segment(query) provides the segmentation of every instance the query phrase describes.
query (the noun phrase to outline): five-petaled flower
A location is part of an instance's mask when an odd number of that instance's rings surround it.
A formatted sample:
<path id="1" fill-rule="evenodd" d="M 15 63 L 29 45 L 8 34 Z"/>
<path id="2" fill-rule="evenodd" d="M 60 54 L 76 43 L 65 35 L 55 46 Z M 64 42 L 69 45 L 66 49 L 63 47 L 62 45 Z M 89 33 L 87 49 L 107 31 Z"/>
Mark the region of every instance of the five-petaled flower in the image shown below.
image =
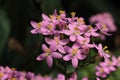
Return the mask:
<path id="1" fill-rule="evenodd" d="M 57 49 L 54 44 L 49 47 L 49 48 L 44 44 L 43 43 L 42 48 L 44 52 L 45 53 L 40 54 L 37 58 L 37 60 L 42 60 L 46 59 L 47 63 L 49 67 L 52 67 L 53 63 L 53 58 L 62 58 L 62 55 L 60 53 L 56 52 L 56 48 Z"/>

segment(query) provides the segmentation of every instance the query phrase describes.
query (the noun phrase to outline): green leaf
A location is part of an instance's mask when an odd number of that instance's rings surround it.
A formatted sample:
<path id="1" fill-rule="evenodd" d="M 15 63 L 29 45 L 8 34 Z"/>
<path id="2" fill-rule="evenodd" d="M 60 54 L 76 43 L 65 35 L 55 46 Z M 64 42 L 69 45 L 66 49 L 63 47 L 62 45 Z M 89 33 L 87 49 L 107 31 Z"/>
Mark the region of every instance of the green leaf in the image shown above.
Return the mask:
<path id="1" fill-rule="evenodd" d="M 75 71 L 74 67 L 70 64 L 68 64 L 66 68 L 66 72 L 67 74 L 71 73 Z"/>
<path id="2" fill-rule="evenodd" d="M 2 54 L 2 52 L 3 50 L 7 41 L 8 36 L 10 31 L 10 23 L 5 11 L 1 8 L 0 9 L 0 58 Z"/>

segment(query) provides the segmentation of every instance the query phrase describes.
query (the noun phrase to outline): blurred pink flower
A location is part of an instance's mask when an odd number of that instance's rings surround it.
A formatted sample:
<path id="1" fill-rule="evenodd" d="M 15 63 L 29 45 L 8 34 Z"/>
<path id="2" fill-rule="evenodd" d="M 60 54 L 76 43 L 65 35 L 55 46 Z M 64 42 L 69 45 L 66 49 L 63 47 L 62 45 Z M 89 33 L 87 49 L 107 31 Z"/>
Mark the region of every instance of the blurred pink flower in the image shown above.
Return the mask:
<path id="1" fill-rule="evenodd" d="M 96 14 L 98 15 L 93 16 L 90 18 L 90 22 L 95 23 L 96 23 L 101 27 L 99 27 L 102 32 L 106 31 L 104 32 L 106 32 L 110 31 L 108 32 L 114 32 L 118 29 L 115 29 L 118 27 L 115 26 L 113 18 L 111 14 L 106 12 L 107 13 Z"/>

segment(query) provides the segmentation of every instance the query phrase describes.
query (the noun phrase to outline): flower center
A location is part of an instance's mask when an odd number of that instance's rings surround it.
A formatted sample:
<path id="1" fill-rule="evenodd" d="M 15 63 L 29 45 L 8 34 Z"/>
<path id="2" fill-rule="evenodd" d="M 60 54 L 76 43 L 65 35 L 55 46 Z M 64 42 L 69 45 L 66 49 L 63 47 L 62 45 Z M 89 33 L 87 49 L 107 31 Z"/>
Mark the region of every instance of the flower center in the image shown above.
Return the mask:
<path id="1" fill-rule="evenodd" d="M 109 60 L 108 63 L 110 65 L 112 65 L 112 61 Z"/>
<path id="2" fill-rule="evenodd" d="M 74 48 L 76 49 L 72 49 L 72 55 L 75 56 L 78 50 L 78 48 Z"/>
<path id="3" fill-rule="evenodd" d="M 118 58 L 118 63 L 120 63 L 120 58 Z"/>
<path id="4" fill-rule="evenodd" d="M 37 23 L 37 28 L 40 29 L 41 27 L 41 22 Z"/>
<path id="5" fill-rule="evenodd" d="M 13 77 L 11 80 L 17 80 L 17 79 Z"/>
<path id="6" fill-rule="evenodd" d="M 47 27 L 50 31 L 53 27 L 52 25 L 48 25 Z"/>
<path id="7" fill-rule="evenodd" d="M 58 46 L 59 43 L 59 40 L 56 36 L 54 39 Z"/>
<path id="8" fill-rule="evenodd" d="M 103 30 L 107 30 L 108 29 L 106 25 L 103 25 L 101 26 Z"/>
<path id="9" fill-rule="evenodd" d="M 49 15 L 52 20 L 54 17 L 53 15 Z"/>
<path id="10" fill-rule="evenodd" d="M 59 10 L 60 14 L 64 14 L 65 12 L 61 10 L 60 11 Z"/>
<path id="11" fill-rule="evenodd" d="M 82 24 L 86 23 L 82 20 L 84 19 L 78 18 L 78 22 L 80 23 L 84 23 Z"/>
<path id="12" fill-rule="evenodd" d="M 51 51 L 52 50 L 48 49 L 44 52 L 46 52 L 46 56 L 49 56 L 51 52 Z"/>
<path id="13" fill-rule="evenodd" d="M 4 74 L 0 73 L 0 78 L 3 77 Z"/>
<path id="14" fill-rule="evenodd" d="M 72 12 L 70 13 L 72 17 L 75 17 L 76 13 L 77 12 Z"/>
<path id="15" fill-rule="evenodd" d="M 74 34 L 80 34 L 80 31 L 78 27 L 75 27 L 74 29 L 74 31 L 75 29 Z"/>
<path id="16" fill-rule="evenodd" d="M 48 49 L 47 48 L 46 53 L 51 53 L 51 51 L 52 50 Z"/>
<path id="17" fill-rule="evenodd" d="M 90 25 L 89 28 L 90 30 L 94 28 Z"/>
<path id="18" fill-rule="evenodd" d="M 104 72 L 104 68 L 101 68 L 100 71 L 102 74 Z"/>
<path id="19" fill-rule="evenodd" d="M 87 40 L 88 39 L 84 39 L 82 42 L 82 45 L 85 45 Z"/>
<path id="20" fill-rule="evenodd" d="M 61 19 L 60 18 L 60 16 L 57 16 L 57 20 Z"/>

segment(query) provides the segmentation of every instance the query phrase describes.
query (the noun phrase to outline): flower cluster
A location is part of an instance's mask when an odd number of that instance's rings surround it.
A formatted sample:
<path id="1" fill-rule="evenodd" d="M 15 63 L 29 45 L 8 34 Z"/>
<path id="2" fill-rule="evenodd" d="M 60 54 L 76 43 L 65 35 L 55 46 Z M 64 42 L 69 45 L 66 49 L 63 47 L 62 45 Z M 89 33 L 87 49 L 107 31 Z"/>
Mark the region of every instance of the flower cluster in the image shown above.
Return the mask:
<path id="1" fill-rule="evenodd" d="M 27 72 L 17 71 L 17 70 L 13 68 L 9 68 L 8 66 L 6 67 L 0 66 L 0 80 L 77 80 L 77 76 L 76 72 L 72 72 L 74 73 L 71 75 L 72 76 L 67 79 L 66 78 L 63 74 L 59 73 L 56 78 L 54 78 L 50 76 L 41 76 L 40 74 L 36 75 L 35 74 L 31 72 Z"/>
<path id="2" fill-rule="evenodd" d="M 46 59 L 47 63 L 49 67 L 52 67 L 53 63 L 53 58 L 57 59 L 61 59 L 64 61 L 71 61 L 72 64 L 74 68 L 77 68 L 78 66 L 79 61 L 84 60 L 87 56 L 89 52 L 90 49 L 93 48 L 97 49 L 98 51 L 99 56 L 104 58 L 105 60 L 110 57 L 107 53 L 109 52 L 105 50 L 107 48 L 103 49 L 101 44 L 94 44 L 96 43 L 91 40 L 91 36 L 92 38 L 96 37 L 100 37 L 101 39 L 101 33 L 106 34 L 108 34 L 109 29 L 109 26 L 110 27 L 108 24 L 112 22 L 112 19 L 109 14 L 103 15 L 108 17 L 106 18 L 110 20 L 111 21 L 106 20 L 106 22 L 102 22 L 101 20 L 103 19 L 100 19 L 100 21 L 98 16 L 97 15 L 94 20 L 94 17 L 91 18 L 91 22 L 97 21 L 97 23 L 93 26 L 94 25 L 89 25 L 85 24 L 84 18 L 82 17 L 77 17 L 75 16 L 75 12 L 71 12 L 71 17 L 66 17 L 66 15 L 65 11 L 60 11 L 58 15 L 56 11 L 56 9 L 53 14 L 48 16 L 44 14 L 42 14 L 42 16 L 43 20 L 41 22 L 37 22 L 31 21 L 31 25 L 32 25 L 34 29 L 30 31 L 32 32 L 30 33 L 37 34 L 41 34 L 45 36 L 45 42 L 48 44 L 42 44 L 42 47 L 43 53 L 38 56 L 37 59 L 38 60 L 40 61 Z M 105 29 L 108 29 L 108 30 L 104 30 L 103 27 L 105 27 Z M 110 16 L 107 16 L 108 15 Z"/>
<path id="3" fill-rule="evenodd" d="M 101 62 L 98 64 L 100 65 L 95 67 L 97 71 L 96 70 L 96 75 L 99 77 L 104 78 L 108 77 L 106 76 L 108 75 L 112 72 L 117 70 L 118 67 L 120 67 L 120 57 L 116 58 L 114 55 L 110 61 L 110 59 L 103 61 L 105 62 Z"/>
<path id="4" fill-rule="evenodd" d="M 105 36 L 106 35 L 111 35 L 107 33 L 110 32 L 115 32 L 117 29 L 114 23 L 114 19 L 113 18 L 110 14 L 106 12 L 107 13 L 98 14 L 91 17 L 90 16 L 90 21 L 91 23 L 95 23 L 98 27 L 99 29 L 102 33 L 100 35 L 101 39 L 105 39 Z M 104 34 L 105 34 L 105 35 L 104 35 Z"/>

